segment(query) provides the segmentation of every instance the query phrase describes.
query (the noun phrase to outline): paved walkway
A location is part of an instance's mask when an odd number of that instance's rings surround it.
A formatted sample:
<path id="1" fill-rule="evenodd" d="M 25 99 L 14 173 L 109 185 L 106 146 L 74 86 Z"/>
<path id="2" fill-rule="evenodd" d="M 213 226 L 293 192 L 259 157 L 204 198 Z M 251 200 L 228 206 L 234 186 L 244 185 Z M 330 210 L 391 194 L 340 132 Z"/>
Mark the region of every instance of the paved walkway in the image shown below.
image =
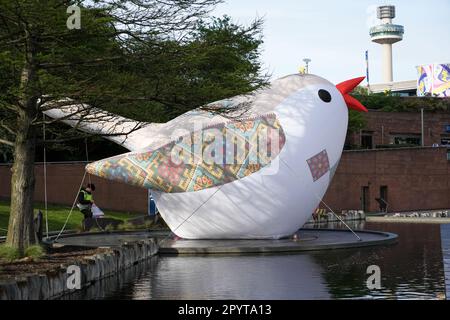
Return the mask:
<path id="1" fill-rule="evenodd" d="M 382 217 L 372 216 L 368 216 L 367 218 L 366 216 L 366 221 L 371 222 L 376 222 L 397 223 L 429 223 L 446 224 L 450 224 L 450 217 L 444 218 L 422 217 L 394 217 L 390 216 Z"/>
<path id="2" fill-rule="evenodd" d="M 441 236 L 442 246 L 443 260 L 445 276 L 446 294 L 447 301 L 448 300 L 450 300 L 450 224 L 445 224 L 447 225 L 441 225 Z"/>

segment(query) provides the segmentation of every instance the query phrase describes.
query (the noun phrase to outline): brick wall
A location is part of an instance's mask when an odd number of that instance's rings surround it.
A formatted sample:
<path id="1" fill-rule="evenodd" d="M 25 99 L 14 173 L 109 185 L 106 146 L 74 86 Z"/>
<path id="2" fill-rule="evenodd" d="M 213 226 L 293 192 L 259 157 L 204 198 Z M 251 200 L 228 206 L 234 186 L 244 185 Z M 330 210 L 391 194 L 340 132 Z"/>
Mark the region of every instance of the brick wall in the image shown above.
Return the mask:
<path id="1" fill-rule="evenodd" d="M 93 176 L 91 176 L 91 180 L 96 186 L 94 197 L 96 203 L 100 208 L 128 212 L 132 212 L 147 213 L 147 190 L 124 184 L 110 181 Z M 84 174 L 85 163 L 69 163 L 57 163 L 47 164 L 47 191 L 49 203 L 72 205 L 78 189 Z M 10 167 L 6 165 L 0 165 L 0 198 L 10 198 L 10 180 L 11 176 Z M 44 191 L 43 168 L 43 164 L 37 164 L 35 168 L 36 181 L 35 194 L 35 199 L 40 202 L 44 202 Z M 88 184 L 88 176 L 86 176 L 85 184 Z"/>
<path id="2" fill-rule="evenodd" d="M 371 110 L 364 114 L 367 124 L 363 131 L 372 132 L 373 142 L 373 148 L 376 145 L 389 144 L 393 142 L 393 135 L 398 134 L 412 134 L 421 135 L 421 116 L 420 112 L 386 112 Z M 441 136 L 450 136 L 450 133 L 445 133 L 445 126 L 450 124 L 450 113 L 446 112 L 428 112 L 424 109 L 424 138 L 425 146 L 430 146 L 434 143 L 441 144 Z M 348 142 L 355 145 L 360 145 L 360 133 L 356 133 L 348 136 Z"/>
<path id="3" fill-rule="evenodd" d="M 420 209 L 437 209 L 450 208 L 450 162 L 446 159 L 447 148 L 407 148 L 403 149 L 368 150 L 364 151 L 348 151 L 343 153 L 338 169 L 324 200 L 330 207 L 338 211 L 346 209 L 361 209 L 361 186 L 369 186 L 369 211 L 378 211 L 379 207 L 375 199 L 380 196 L 380 186 L 388 186 L 388 195 L 389 211 L 404 211 Z M 96 184 L 95 199 L 100 208 L 145 213 L 147 209 L 147 191 L 143 189 L 102 179 L 92 175 L 92 182 Z M 48 184 L 48 202 L 53 203 L 71 205 L 84 173 L 84 163 L 61 163 L 47 165 Z M 10 194 L 10 167 L 0 164 L 0 197 L 9 198 Z M 36 201 L 43 201 L 44 197 L 43 178 L 43 164 L 37 164 L 35 169 L 37 182 L 35 197 Z"/>
<path id="4" fill-rule="evenodd" d="M 369 195 L 368 199 L 369 211 L 379 211 L 379 206 L 375 198 L 380 198 L 380 186 L 388 186 L 388 195 L 389 211 L 403 211 L 423 209 L 437 209 L 450 208 L 450 163 L 447 159 L 447 148 L 406 148 L 404 149 L 393 149 L 358 151 L 348 151 L 343 153 L 338 169 L 330 187 L 323 200 L 332 208 L 338 210 L 361 209 L 361 189 L 364 185 L 369 187 Z"/>

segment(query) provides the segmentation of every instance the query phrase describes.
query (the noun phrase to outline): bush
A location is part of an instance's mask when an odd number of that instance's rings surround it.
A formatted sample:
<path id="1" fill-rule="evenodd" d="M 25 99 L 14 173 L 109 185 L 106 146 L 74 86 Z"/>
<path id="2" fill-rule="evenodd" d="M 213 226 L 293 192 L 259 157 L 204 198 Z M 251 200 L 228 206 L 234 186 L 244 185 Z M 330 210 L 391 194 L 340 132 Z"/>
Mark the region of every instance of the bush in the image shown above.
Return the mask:
<path id="1" fill-rule="evenodd" d="M 11 262 L 20 258 L 20 254 L 19 250 L 10 246 L 4 245 L 0 245 L 0 259 L 3 259 L 7 261 L 7 262 Z"/>
<path id="2" fill-rule="evenodd" d="M 152 228 L 154 223 L 152 222 L 154 221 L 148 221 L 146 222 L 145 222 L 144 226 L 146 229 L 150 229 Z"/>
<path id="3" fill-rule="evenodd" d="M 379 110 L 387 112 L 418 112 L 423 107 L 427 112 L 444 111 L 450 111 L 450 99 L 434 97 L 412 97 L 390 96 L 382 94 L 361 95 L 355 94 L 353 96 L 369 109 L 375 110 Z"/>
<path id="4" fill-rule="evenodd" d="M 38 259 L 42 257 L 44 254 L 44 249 L 39 245 L 33 245 L 28 247 L 27 247 L 24 253 L 26 257 L 30 257 L 34 259 Z"/>
<path id="5" fill-rule="evenodd" d="M 104 229 L 104 231 L 110 232 L 116 230 L 116 227 L 112 224 L 108 224 Z"/>
<path id="6" fill-rule="evenodd" d="M 136 226 L 131 223 L 127 221 L 127 222 L 122 223 L 117 226 L 117 230 L 123 231 L 132 230 L 136 230 L 137 228 Z"/>

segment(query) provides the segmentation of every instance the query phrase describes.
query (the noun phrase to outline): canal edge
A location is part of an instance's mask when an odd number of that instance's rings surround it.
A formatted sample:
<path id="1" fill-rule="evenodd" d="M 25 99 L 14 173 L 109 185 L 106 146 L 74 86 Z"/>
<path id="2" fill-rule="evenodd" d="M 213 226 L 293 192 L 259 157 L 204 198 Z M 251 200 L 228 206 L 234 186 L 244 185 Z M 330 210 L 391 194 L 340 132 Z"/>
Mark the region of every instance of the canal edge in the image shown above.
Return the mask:
<path id="1" fill-rule="evenodd" d="M 450 224 L 441 225 L 440 231 L 441 233 L 441 241 L 442 255 L 444 271 L 445 281 L 446 299 L 450 301 Z"/>
<path id="2" fill-rule="evenodd" d="M 80 289 L 69 289 L 67 285 L 69 275 L 67 271 L 68 266 L 62 266 L 56 269 L 50 270 L 45 274 L 37 274 L 0 282 L 0 300 L 45 300 L 58 298 L 63 296 L 85 288 L 100 280 L 114 275 L 128 268 L 157 254 L 159 248 L 154 238 L 131 243 L 126 243 L 119 247 L 111 247 L 106 253 L 101 253 L 86 257 L 79 261 L 74 261 L 73 265 L 79 267 L 81 280 Z"/>

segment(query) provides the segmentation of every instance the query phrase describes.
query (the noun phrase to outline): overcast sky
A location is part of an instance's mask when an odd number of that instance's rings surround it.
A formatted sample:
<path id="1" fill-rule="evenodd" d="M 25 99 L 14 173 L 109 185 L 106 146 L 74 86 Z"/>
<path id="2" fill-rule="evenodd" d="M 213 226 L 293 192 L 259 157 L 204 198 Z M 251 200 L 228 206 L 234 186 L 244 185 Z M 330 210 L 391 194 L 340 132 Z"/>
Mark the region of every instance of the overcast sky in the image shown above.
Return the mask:
<path id="1" fill-rule="evenodd" d="M 302 59 L 306 57 L 311 59 L 310 72 L 322 76 L 335 83 L 354 77 L 365 75 L 365 50 L 369 50 L 370 80 L 371 84 L 381 82 L 381 46 L 369 40 L 369 26 L 380 20 L 376 20 L 376 6 L 382 4 L 391 4 L 396 6 L 396 17 L 392 23 L 404 25 L 405 29 L 404 40 L 393 45 L 394 81 L 417 79 L 415 66 L 422 64 L 450 62 L 450 0 L 394 0 L 390 1 L 358 0 L 226 0 L 224 4 L 219 5 L 213 13 L 216 17 L 227 14 L 236 22 L 247 24 L 256 17 L 264 17 L 264 41 L 262 59 L 266 68 L 272 73 L 274 79 L 284 75 L 298 72 L 299 66 L 303 65 Z"/>

